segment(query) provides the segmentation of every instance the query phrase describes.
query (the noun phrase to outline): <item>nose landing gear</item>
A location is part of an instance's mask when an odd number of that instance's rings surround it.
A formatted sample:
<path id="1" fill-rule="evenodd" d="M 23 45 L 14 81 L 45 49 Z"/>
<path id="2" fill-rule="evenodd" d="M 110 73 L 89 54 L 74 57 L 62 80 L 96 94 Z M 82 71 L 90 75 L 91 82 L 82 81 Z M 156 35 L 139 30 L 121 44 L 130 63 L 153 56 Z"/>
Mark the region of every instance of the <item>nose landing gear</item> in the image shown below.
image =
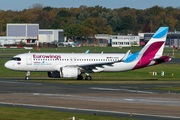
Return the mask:
<path id="1" fill-rule="evenodd" d="M 30 77 L 30 71 L 27 71 L 26 75 L 25 80 L 29 80 L 30 79 L 29 75 Z"/>

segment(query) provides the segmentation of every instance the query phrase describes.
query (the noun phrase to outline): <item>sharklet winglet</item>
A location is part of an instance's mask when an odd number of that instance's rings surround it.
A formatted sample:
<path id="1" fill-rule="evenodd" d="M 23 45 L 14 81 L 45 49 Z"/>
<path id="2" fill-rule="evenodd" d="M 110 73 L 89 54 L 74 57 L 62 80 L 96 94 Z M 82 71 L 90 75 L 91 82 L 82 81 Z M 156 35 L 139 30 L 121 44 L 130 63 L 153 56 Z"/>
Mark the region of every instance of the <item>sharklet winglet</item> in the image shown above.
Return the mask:
<path id="1" fill-rule="evenodd" d="M 119 62 L 122 62 L 126 60 L 131 50 L 128 50 L 126 54 L 124 56 Z"/>

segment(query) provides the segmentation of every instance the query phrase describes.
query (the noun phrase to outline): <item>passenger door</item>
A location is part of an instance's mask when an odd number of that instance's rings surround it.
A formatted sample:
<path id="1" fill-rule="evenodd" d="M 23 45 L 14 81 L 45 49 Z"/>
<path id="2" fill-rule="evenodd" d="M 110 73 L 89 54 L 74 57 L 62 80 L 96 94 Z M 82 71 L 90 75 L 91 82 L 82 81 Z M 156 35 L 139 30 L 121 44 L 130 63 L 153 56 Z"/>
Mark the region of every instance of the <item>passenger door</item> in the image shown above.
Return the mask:
<path id="1" fill-rule="evenodd" d="M 27 55 L 26 56 L 26 65 L 32 65 L 32 58 L 31 54 Z"/>

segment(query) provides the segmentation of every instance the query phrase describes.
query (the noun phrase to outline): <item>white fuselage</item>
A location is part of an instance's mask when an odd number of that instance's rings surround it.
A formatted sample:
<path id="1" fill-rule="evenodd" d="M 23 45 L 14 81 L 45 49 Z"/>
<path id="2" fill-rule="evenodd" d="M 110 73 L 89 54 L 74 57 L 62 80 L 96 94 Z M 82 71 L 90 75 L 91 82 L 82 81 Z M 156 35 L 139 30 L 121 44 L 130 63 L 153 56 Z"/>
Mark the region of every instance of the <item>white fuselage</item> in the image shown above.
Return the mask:
<path id="1" fill-rule="evenodd" d="M 13 57 L 21 58 L 21 61 L 17 61 L 13 60 L 8 61 L 5 65 L 7 68 L 14 70 L 25 71 L 47 71 L 45 72 L 52 71 L 59 71 L 60 66 L 61 67 L 70 66 L 76 66 L 94 64 L 105 63 L 114 62 L 122 59 L 122 57 L 126 54 L 116 54 L 110 53 L 112 54 L 103 53 L 105 54 L 91 53 L 86 54 L 84 53 L 28 53 L 24 54 L 20 54 Z M 96 66 L 95 69 L 91 70 L 94 72 L 108 72 L 123 71 L 130 70 L 135 66 L 138 61 L 136 60 L 129 59 L 125 60 L 130 62 L 127 63 L 125 62 L 119 62 L 108 65 Z"/>

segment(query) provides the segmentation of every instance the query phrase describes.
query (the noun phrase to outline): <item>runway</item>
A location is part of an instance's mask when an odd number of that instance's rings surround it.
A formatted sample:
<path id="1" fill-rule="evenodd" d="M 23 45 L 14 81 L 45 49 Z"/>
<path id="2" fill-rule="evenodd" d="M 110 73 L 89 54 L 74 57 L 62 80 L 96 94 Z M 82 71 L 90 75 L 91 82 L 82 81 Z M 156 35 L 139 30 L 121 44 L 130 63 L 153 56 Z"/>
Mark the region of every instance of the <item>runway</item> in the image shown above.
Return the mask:
<path id="1" fill-rule="evenodd" d="M 83 85 L 77 84 L 64 84 L 42 83 L 35 83 L 31 82 L 8 79 L 0 79 L 0 106 L 17 107 L 27 108 L 34 109 L 52 109 L 58 111 L 65 112 L 80 113 L 96 115 L 108 115 L 125 118 L 142 119 L 150 120 L 155 119 L 159 120 L 180 119 L 180 92 L 171 91 L 169 94 L 167 90 L 154 90 L 134 89 L 137 87 L 143 87 L 166 86 L 180 86 L 180 84 L 142 84 L 144 85 L 136 84 L 87 84 Z M 132 114 L 132 116 L 129 115 Z"/>

